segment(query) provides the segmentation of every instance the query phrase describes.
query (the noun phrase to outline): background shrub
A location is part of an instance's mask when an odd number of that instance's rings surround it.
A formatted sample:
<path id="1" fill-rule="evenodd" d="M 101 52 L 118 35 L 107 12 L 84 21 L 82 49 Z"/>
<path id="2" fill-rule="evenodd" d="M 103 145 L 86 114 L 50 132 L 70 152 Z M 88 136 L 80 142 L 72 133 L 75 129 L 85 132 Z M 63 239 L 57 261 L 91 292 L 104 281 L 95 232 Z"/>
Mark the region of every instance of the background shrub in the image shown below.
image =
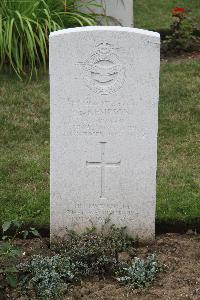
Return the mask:
<path id="1" fill-rule="evenodd" d="M 90 25 L 95 25 L 95 17 L 91 14 L 85 14 L 78 12 L 78 5 L 76 0 L 35 0 L 25 1 L 1 0 L 0 5 L 0 69 L 7 66 L 16 72 L 21 77 L 28 73 L 31 77 L 33 73 L 37 73 L 38 68 L 42 65 L 45 69 L 48 56 L 48 37 L 50 32 L 64 28 L 79 26 Z M 92 6 L 95 3 L 91 0 L 88 5 Z"/>
<path id="2" fill-rule="evenodd" d="M 174 8 L 172 11 L 172 23 L 169 31 L 162 43 L 162 52 L 164 52 L 164 54 L 170 53 L 171 54 L 179 54 L 188 51 L 199 50 L 200 44 L 200 35 L 199 31 L 198 26 L 193 20 L 191 16 L 191 13 L 187 11 L 183 8 Z"/>

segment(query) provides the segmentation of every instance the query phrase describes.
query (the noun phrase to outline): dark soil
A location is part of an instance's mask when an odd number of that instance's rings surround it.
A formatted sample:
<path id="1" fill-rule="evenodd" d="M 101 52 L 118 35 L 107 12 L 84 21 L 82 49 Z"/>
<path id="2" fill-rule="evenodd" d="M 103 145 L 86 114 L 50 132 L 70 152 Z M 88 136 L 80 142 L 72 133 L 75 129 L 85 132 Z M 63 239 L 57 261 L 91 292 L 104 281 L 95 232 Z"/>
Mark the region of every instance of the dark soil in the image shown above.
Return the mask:
<path id="1" fill-rule="evenodd" d="M 143 290 L 138 290 L 130 291 L 125 287 L 116 282 L 114 278 L 92 278 L 89 280 L 85 280 L 73 288 L 65 298 L 65 300 L 91 299 L 96 300 L 123 300 L 121 299 L 146 300 L 163 299 L 167 300 L 171 299 L 176 300 L 183 299 L 200 300 L 200 235 L 196 234 L 192 231 L 188 231 L 188 234 L 181 235 L 179 234 L 165 234 L 157 236 L 154 244 L 147 246 L 141 246 L 137 248 L 137 256 L 142 257 L 146 257 L 148 253 L 155 252 L 160 263 L 166 265 L 166 270 L 159 274 L 157 278 L 150 288 Z M 48 255 L 52 254 L 48 246 L 49 240 L 45 239 L 41 240 L 37 239 L 23 241 L 18 239 L 15 243 L 22 247 L 24 260 L 34 254 L 39 254 Z M 29 298 L 23 297 L 17 297 L 15 292 L 7 290 L 0 299 L 11 299 L 26 300 Z"/>

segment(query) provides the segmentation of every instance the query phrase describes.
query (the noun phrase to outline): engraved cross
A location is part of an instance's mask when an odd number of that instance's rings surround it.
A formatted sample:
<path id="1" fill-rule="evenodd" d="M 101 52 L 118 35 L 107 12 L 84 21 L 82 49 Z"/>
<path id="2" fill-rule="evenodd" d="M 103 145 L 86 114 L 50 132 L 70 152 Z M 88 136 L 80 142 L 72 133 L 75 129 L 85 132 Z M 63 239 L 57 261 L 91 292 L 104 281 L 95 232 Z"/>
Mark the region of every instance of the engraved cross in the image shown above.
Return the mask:
<path id="1" fill-rule="evenodd" d="M 86 161 L 86 166 L 89 167 L 94 167 L 101 168 L 101 189 L 100 198 L 105 198 L 105 171 L 106 167 L 119 167 L 121 161 L 115 162 L 106 162 L 105 159 L 105 148 L 106 142 L 100 142 L 101 148 L 101 161 L 94 162 L 90 162 Z"/>

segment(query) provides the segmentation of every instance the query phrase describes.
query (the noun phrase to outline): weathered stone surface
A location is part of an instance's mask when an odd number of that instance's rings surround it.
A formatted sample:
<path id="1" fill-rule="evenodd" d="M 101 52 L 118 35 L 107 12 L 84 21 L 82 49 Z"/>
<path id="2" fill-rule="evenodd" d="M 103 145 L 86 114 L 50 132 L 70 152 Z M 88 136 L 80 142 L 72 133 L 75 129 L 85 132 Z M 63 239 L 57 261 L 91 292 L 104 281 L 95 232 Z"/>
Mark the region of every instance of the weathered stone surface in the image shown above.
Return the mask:
<path id="1" fill-rule="evenodd" d="M 133 0 L 97 0 L 94 2 L 100 6 L 88 6 L 88 8 L 84 7 L 83 5 L 84 1 L 86 3 L 90 2 L 87 0 L 80 0 L 82 5 L 80 10 L 85 13 L 90 12 L 96 13 L 99 14 L 103 14 L 101 15 L 103 16 L 99 18 L 100 24 L 101 25 L 119 25 L 129 27 L 133 27 Z M 105 15 L 110 17 L 112 18 L 106 18 L 102 15 L 106 16 Z"/>
<path id="2" fill-rule="evenodd" d="M 66 233 L 65 228 L 81 230 L 93 224 L 100 228 L 108 216 L 116 226 L 127 226 L 129 233 L 143 240 L 149 240 L 154 239 L 156 190 L 157 136 L 159 87 L 160 41 L 159 34 L 138 29 L 118 27 L 85 27 L 54 32 L 50 36 L 50 75 L 51 97 L 51 236 L 57 235 L 62 236 Z"/>

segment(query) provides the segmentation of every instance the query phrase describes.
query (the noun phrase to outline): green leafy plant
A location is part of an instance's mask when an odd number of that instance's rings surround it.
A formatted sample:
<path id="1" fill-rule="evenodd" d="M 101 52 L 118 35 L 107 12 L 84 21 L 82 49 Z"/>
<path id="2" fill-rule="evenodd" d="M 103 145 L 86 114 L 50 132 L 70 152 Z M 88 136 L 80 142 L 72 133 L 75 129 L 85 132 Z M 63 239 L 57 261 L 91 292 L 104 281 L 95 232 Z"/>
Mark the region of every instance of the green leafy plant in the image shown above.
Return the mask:
<path id="1" fill-rule="evenodd" d="M 26 262 L 18 265 L 17 269 L 20 273 L 21 281 L 22 286 L 27 286 L 29 295 L 33 291 L 35 291 L 36 297 L 43 299 L 57 299 L 61 297 L 69 287 L 70 285 L 84 277 L 88 276 L 99 275 L 99 276 L 107 274 L 114 275 L 117 269 L 122 268 L 118 258 L 118 254 L 123 251 L 128 251 L 133 248 L 135 244 L 135 240 L 129 237 L 126 232 L 126 228 L 116 228 L 118 227 L 108 225 L 109 220 L 107 220 L 101 230 L 99 231 L 94 227 L 89 228 L 84 232 L 79 234 L 73 231 L 67 231 L 67 240 L 62 242 L 57 243 L 51 246 L 51 250 L 57 254 L 51 257 L 34 256 Z"/>
<path id="2" fill-rule="evenodd" d="M 125 251 L 129 251 L 129 249 L 133 249 L 136 241 L 128 236 L 126 232 L 126 228 L 119 228 L 105 224 L 99 232 L 94 226 L 85 232 L 81 234 L 71 231 L 68 232 L 67 237 L 67 241 L 59 245 L 60 251 L 66 256 L 71 258 L 75 262 L 81 276 L 85 276 L 97 274 L 102 275 L 106 273 L 114 273 L 114 271 L 118 266 L 118 253 Z M 55 249 L 59 247 L 56 246 Z"/>
<path id="3" fill-rule="evenodd" d="M 21 254 L 21 252 L 19 248 L 13 245 L 9 242 L 2 242 L 0 245 L 0 275 L 2 275 L 6 280 L 8 284 L 12 287 L 16 287 L 18 280 L 18 271 L 16 267 L 17 259 Z"/>
<path id="4" fill-rule="evenodd" d="M 23 229 L 23 227 L 24 223 L 22 221 L 18 220 L 14 220 L 10 221 L 7 221 L 3 223 L 2 228 L 3 235 L 2 237 L 2 241 L 0 245 L 0 273 L 6 280 L 8 284 L 12 287 L 16 287 L 18 280 L 18 271 L 16 267 L 17 261 L 17 260 L 21 254 L 21 250 L 17 247 L 13 245 L 13 242 L 16 237 L 21 237 L 21 235 L 24 239 L 30 236 L 35 236 L 39 237 L 40 236 L 37 230 L 34 228 Z"/>
<path id="5" fill-rule="evenodd" d="M 13 272 L 17 272 L 21 288 L 21 292 L 23 291 L 30 299 L 61 299 L 73 284 L 86 277 L 96 275 L 100 276 L 105 275 L 118 276 L 117 280 L 124 284 L 128 284 L 132 288 L 146 287 L 154 280 L 156 275 L 161 269 L 154 255 L 149 255 L 145 261 L 135 257 L 131 262 L 131 258 L 135 253 L 136 240 L 128 236 L 126 232 L 126 228 L 118 228 L 114 225 L 110 226 L 108 219 L 100 231 L 93 227 L 89 228 L 84 232 L 79 234 L 73 231 L 67 231 L 67 240 L 55 243 L 51 248 L 53 256 L 47 256 L 35 255 L 26 261 L 17 265 Z M 127 255 L 128 259 L 122 260 L 122 254 Z"/>
<path id="6" fill-rule="evenodd" d="M 6 66 L 15 71 L 18 75 L 21 78 L 27 74 L 31 77 L 33 74 L 37 74 L 38 68 L 42 66 L 42 67 L 46 68 L 46 64 L 48 56 L 48 37 L 50 32 L 64 28 L 79 26 L 90 25 L 95 25 L 95 17 L 91 14 L 85 14 L 78 12 L 77 0 L 35 0 L 25 1 L 1 0 L 0 5 L 0 69 Z M 88 5 L 94 5 L 94 1 L 90 1 Z"/>
<path id="7" fill-rule="evenodd" d="M 200 39 L 198 35 L 196 33 L 198 32 L 197 28 L 189 14 L 184 8 L 179 7 L 172 9 L 172 17 L 173 19 L 169 34 L 168 34 L 163 42 L 162 46 L 162 50 L 165 52 L 169 52 L 178 53 L 185 51 L 194 50 L 198 47 L 200 46 Z"/>
<path id="8" fill-rule="evenodd" d="M 44 257 L 39 255 L 37 256 L 33 256 L 28 262 L 22 263 L 17 266 L 18 270 L 23 274 L 23 285 L 26 284 L 29 290 L 34 290 L 36 295 L 37 299 L 60 299 L 65 291 L 69 288 L 70 284 L 76 280 L 76 265 L 69 258 L 63 257 L 59 255 L 55 255 L 51 257 Z"/>
<path id="9" fill-rule="evenodd" d="M 31 227 L 27 228 L 24 226 L 24 222 L 20 220 L 10 220 L 12 221 L 7 221 L 3 223 L 2 227 L 3 235 L 2 239 L 5 240 L 13 240 L 17 237 L 22 237 L 25 239 L 30 236 L 39 237 L 40 237 L 40 235 L 38 231 L 35 228 Z"/>
<path id="10" fill-rule="evenodd" d="M 124 268 L 123 268 L 121 276 L 117 278 L 118 281 L 129 286 L 131 289 L 148 287 L 154 280 L 158 272 L 160 272 L 162 269 L 157 262 L 155 254 L 152 254 L 148 256 L 146 260 L 141 259 L 137 257 L 135 257 L 132 261 L 131 265 Z"/>

